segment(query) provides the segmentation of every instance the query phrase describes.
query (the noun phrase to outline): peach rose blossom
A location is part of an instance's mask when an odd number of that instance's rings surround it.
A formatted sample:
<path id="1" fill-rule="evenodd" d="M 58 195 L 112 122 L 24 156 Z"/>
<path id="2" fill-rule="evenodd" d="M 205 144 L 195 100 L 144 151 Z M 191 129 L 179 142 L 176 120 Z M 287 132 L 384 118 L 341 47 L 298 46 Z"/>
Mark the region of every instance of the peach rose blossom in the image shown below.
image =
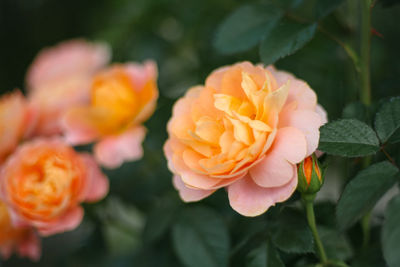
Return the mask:
<path id="1" fill-rule="evenodd" d="M 120 166 L 124 161 L 140 159 L 143 153 L 141 144 L 145 136 L 146 130 L 141 124 L 144 121 L 149 118 L 154 111 L 158 95 L 158 91 L 156 83 L 157 71 L 155 63 L 151 61 L 147 61 L 142 65 L 131 63 L 114 65 L 95 76 L 91 89 L 91 101 L 90 105 L 71 108 L 67 113 L 64 119 L 65 136 L 67 141 L 72 144 L 81 144 L 98 141 L 94 147 L 95 156 L 99 163 L 109 168 L 114 168 Z"/>
<path id="2" fill-rule="evenodd" d="M 36 116 L 33 108 L 28 105 L 23 95 L 18 91 L 14 91 L 14 92 L 4 95 L 0 99 L 0 164 L 4 162 L 5 158 L 15 149 L 20 141 L 25 137 L 29 136 L 35 124 L 35 120 Z"/>
<path id="3" fill-rule="evenodd" d="M 107 45 L 99 43 L 91 43 L 78 39 L 63 42 L 53 47 L 47 48 L 40 52 L 34 60 L 28 71 L 26 79 L 29 100 L 35 104 L 40 114 L 38 123 L 35 131 L 37 135 L 51 135 L 60 133 L 60 118 L 66 109 L 73 105 L 80 104 L 87 102 L 89 98 L 89 89 L 93 75 L 107 64 L 110 58 L 110 53 Z"/>
<path id="4" fill-rule="evenodd" d="M 0 196 L 8 206 L 13 224 L 17 226 L 31 226 L 36 228 L 41 235 L 45 236 L 74 229 L 79 225 L 83 217 L 83 209 L 79 204 L 84 201 L 89 202 L 97 201 L 105 196 L 108 191 L 108 180 L 101 172 L 93 158 L 87 154 L 79 154 L 70 147 L 57 139 L 36 139 L 20 146 L 7 160 L 0 173 Z"/>
<path id="5" fill-rule="evenodd" d="M 19 228 L 13 226 L 11 222 L 10 216 L 8 210 L 6 206 L 3 202 L 0 202 L 0 254 L 3 259 L 8 259 L 14 250 L 22 257 L 27 257 L 31 259 L 37 261 L 40 257 L 41 251 L 41 247 L 39 239 L 34 232 L 32 228 L 21 227 Z"/>
<path id="6" fill-rule="evenodd" d="M 313 90 L 304 82 L 285 72 L 278 71 L 273 67 L 254 66 L 249 61 L 217 69 L 207 79 L 205 85 L 191 88 L 186 95 L 177 101 L 173 109 L 172 116 L 167 127 L 169 138 L 165 144 L 164 149 L 168 162 L 169 169 L 174 173 L 173 182 L 182 199 L 187 202 L 201 200 L 220 188 L 227 187 L 230 204 L 238 213 L 247 216 L 256 216 L 265 212 L 269 207 L 290 197 L 297 187 L 297 176 L 296 165 L 316 150 L 319 139 L 319 128 L 324 121 L 319 112 L 324 113 L 323 109 L 317 106 L 317 97 Z"/>

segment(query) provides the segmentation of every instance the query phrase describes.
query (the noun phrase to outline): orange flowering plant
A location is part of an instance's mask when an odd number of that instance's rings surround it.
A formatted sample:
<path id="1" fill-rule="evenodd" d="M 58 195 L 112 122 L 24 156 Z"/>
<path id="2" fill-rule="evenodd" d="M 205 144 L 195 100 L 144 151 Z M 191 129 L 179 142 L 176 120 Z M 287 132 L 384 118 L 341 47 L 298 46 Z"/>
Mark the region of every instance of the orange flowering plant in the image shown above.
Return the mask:
<path id="1" fill-rule="evenodd" d="M 350 267 L 399 266 L 400 222 L 399 170 L 400 162 L 400 109 L 398 65 L 400 28 L 396 20 L 400 12 L 394 0 L 323 0 L 199 1 L 95 1 L 28 1 L 0 0 L 0 17 L 0 99 L 0 266 L 65 266 L 224 267 L 287 266 Z"/>

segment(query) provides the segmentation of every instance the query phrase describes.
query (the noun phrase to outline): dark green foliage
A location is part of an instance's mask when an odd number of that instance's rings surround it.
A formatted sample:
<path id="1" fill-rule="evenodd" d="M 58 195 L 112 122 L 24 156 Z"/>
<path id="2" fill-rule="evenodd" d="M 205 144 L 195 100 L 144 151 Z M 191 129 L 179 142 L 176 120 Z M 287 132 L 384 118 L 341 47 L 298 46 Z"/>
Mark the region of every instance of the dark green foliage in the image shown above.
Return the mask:
<path id="1" fill-rule="evenodd" d="M 260 45 L 260 55 L 261 59 L 264 64 L 268 65 L 273 63 L 279 59 L 292 54 L 304 46 L 307 42 L 311 40 L 315 33 L 316 29 L 316 24 L 301 24 L 290 21 L 285 19 L 281 21 L 271 30 L 265 35 Z"/>
<path id="2" fill-rule="evenodd" d="M 185 266 L 194 267 L 208 266 L 212 267 L 227 266 L 230 246 L 229 237 L 226 225 L 220 216 L 214 211 L 208 208 L 197 206 L 199 207 L 189 207 L 183 210 L 172 229 L 173 243 L 177 254 Z"/>
<path id="3" fill-rule="evenodd" d="M 263 243 L 259 246 L 259 247 L 251 251 L 247 256 L 247 262 L 246 267 L 284 267 L 284 265 L 281 259 L 280 258 L 279 254 L 275 247 L 273 245 L 271 241 L 267 241 Z"/>
<path id="4" fill-rule="evenodd" d="M 341 229 L 348 228 L 364 215 L 367 212 L 373 208 L 376 203 L 397 180 L 394 174 L 398 173 L 398 169 L 388 162 L 386 161 L 372 165 L 358 173 L 346 186 L 338 203 L 337 210 L 337 221 Z"/>
<path id="5" fill-rule="evenodd" d="M 313 238 L 311 232 L 305 219 L 302 215 L 302 212 L 290 209 L 284 209 L 278 216 L 271 224 L 269 231 L 272 241 L 279 249 L 288 253 L 302 253 L 313 252 Z"/>
<path id="6" fill-rule="evenodd" d="M 400 196 L 398 195 L 391 200 L 386 209 L 385 214 L 385 219 L 382 230 L 382 244 L 384 257 L 386 261 L 390 267 L 395 267 L 400 265 L 400 255 L 398 249 L 398 245 L 400 241 L 400 214 L 399 209 L 400 211 Z"/>
<path id="7" fill-rule="evenodd" d="M 364 156 L 373 154 L 379 150 L 379 142 L 374 131 L 369 126 L 362 122 L 354 119 L 344 119 L 325 124 L 320 129 L 320 137 L 319 150 L 335 155 L 338 155 L 346 157 L 353 157 Z"/>
<path id="8" fill-rule="evenodd" d="M 396 97 L 391 99 L 382 106 L 376 115 L 375 122 L 375 128 L 379 137 L 381 142 L 384 143 L 388 142 L 395 143 L 400 141 L 400 97 Z"/>
<path id="9" fill-rule="evenodd" d="M 215 37 L 214 45 L 218 51 L 225 53 L 232 53 L 244 51 L 256 45 L 268 31 L 272 29 L 279 20 L 283 14 L 283 11 L 272 5 L 254 5 L 250 6 L 245 6 L 241 7 L 233 13 L 220 25 Z"/>

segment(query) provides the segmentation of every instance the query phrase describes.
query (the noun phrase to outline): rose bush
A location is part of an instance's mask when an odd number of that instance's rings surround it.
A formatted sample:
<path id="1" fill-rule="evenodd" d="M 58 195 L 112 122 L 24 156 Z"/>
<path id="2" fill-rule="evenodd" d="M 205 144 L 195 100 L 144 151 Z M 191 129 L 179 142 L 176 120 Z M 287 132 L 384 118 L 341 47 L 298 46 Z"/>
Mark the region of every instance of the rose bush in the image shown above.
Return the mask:
<path id="1" fill-rule="evenodd" d="M 226 187 L 231 207 L 244 216 L 256 216 L 266 211 L 270 206 L 289 198 L 297 187 L 297 173 L 296 165 L 316 150 L 319 139 L 319 127 L 326 121 L 326 115 L 323 109 L 317 105 L 317 97 L 313 90 L 303 81 L 286 72 L 280 71 L 271 66 L 265 68 L 259 65 L 255 66 L 248 62 L 244 62 L 218 69 L 207 78 L 204 86 L 199 86 L 189 89 L 185 96 L 177 101 L 167 128 L 169 136 L 164 148 L 170 170 L 174 173 L 173 183 L 184 201 L 195 201 L 205 198 L 219 188 Z"/>
<path id="2" fill-rule="evenodd" d="M 40 234 L 45 236 L 74 229 L 79 225 L 83 217 L 83 208 L 78 205 L 82 202 L 89 202 L 96 201 L 104 197 L 108 191 L 108 180 L 102 173 L 91 156 L 87 154 L 79 154 L 58 139 L 37 139 L 23 144 L 8 158 L 1 170 L 0 177 L 0 197 L 8 206 L 13 225 L 17 227 L 31 226 L 37 229 Z"/>

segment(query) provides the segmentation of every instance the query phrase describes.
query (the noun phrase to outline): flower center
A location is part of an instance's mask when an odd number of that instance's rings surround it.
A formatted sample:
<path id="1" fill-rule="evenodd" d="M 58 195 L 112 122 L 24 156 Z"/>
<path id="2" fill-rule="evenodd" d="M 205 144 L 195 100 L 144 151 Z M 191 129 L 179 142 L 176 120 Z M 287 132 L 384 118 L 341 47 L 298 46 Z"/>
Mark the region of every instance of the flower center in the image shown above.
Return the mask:
<path id="1" fill-rule="evenodd" d="M 13 189 L 18 193 L 14 194 L 16 201 L 22 204 L 22 210 L 32 217 L 38 216 L 51 218 L 61 213 L 77 201 L 77 199 L 81 185 L 82 170 L 79 162 L 70 158 L 71 155 L 55 152 L 56 151 L 45 151 L 35 159 L 26 159 L 23 164 L 19 173 L 17 174 L 19 178 L 13 184 Z"/>
<path id="2" fill-rule="evenodd" d="M 102 115 L 100 126 L 102 131 L 106 133 L 119 131 L 123 127 L 132 122 L 134 118 L 139 111 L 138 103 L 138 99 L 129 77 L 124 72 L 122 69 L 118 68 L 109 73 L 98 74 L 94 81 L 91 90 L 91 101 L 92 107 L 96 108 Z"/>

